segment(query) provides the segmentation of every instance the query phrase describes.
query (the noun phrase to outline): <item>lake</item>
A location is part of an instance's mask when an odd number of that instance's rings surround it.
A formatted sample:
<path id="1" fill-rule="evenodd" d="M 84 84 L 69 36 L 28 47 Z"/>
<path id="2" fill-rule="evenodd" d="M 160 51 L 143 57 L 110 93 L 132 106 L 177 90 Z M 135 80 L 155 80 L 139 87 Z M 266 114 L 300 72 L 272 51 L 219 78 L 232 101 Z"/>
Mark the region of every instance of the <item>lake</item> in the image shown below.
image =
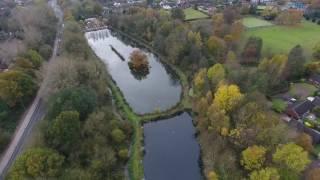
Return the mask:
<path id="1" fill-rule="evenodd" d="M 89 32 L 85 34 L 89 44 L 96 54 L 106 65 L 111 76 L 124 95 L 125 99 L 135 112 L 140 114 L 151 113 L 155 111 L 161 111 L 169 109 L 179 102 L 182 90 L 180 82 L 173 72 L 171 72 L 169 68 L 160 62 L 158 58 L 153 54 L 144 49 L 138 48 L 138 46 L 132 42 L 114 33 L 107 29 L 97 31 Z M 142 76 L 131 72 L 128 63 L 130 55 L 135 49 L 140 49 L 147 55 L 150 67 L 149 74 Z"/>
<path id="2" fill-rule="evenodd" d="M 198 180 L 202 179 L 201 172 L 199 165 L 200 152 L 200 148 L 195 137 L 196 132 L 192 122 L 192 117 L 187 113 L 185 112 L 172 118 L 171 118 L 148 123 L 144 125 L 144 137 L 145 147 L 144 166 L 145 180 Z"/>

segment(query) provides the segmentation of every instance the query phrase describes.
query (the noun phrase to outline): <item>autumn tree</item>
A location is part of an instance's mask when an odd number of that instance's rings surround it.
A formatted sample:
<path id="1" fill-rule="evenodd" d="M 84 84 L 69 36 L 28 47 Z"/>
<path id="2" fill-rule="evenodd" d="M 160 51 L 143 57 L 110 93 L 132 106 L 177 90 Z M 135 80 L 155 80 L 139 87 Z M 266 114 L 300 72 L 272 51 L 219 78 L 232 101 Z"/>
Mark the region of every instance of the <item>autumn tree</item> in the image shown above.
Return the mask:
<path id="1" fill-rule="evenodd" d="M 299 146 L 293 143 L 289 143 L 287 144 L 278 146 L 275 153 L 273 155 L 273 162 L 280 166 L 280 167 L 285 168 L 289 170 L 294 174 L 298 174 L 302 172 L 310 162 L 308 155 L 309 154 L 305 151 Z"/>
<path id="2" fill-rule="evenodd" d="M 12 70 L 6 72 L 0 73 L 0 98 L 5 102 L 11 107 L 14 107 L 17 103 L 21 103 L 23 106 L 23 103 L 26 99 L 31 97 L 35 92 L 36 88 L 36 84 L 35 83 L 31 77 L 21 72 Z"/>
<path id="3" fill-rule="evenodd" d="M 302 21 L 303 15 L 303 13 L 301 11 L 292 9 L 288 9 L 290 10 L 283 11 L 280 13 L 276 19 L 276 21 L 278 24 L 285 25 L 294 25 L 298 24 Z"/>
<path id="4" fill-rule="evenodd" d="M 306 174 L 306 180 L 318 180 L 320 176 L 320 168 L 313 168 L 315 169 L 308 170 Z"/>
<path id="5" fill-rule="evenodd" d="M 278 169 L 272 168 L 267 167 L 267 168 L 259 170 L 257 170 L 253 171 L 250 175 L 250 180 L 279 180 L 280 178 L 280 176 L 277 170 Z"/>
<path id="6" fill-rule="evenodd" d="M 305 133 L 301 133 L 298 135 L 299 136 L 295 138 L 295 143 L 303 148 L 305 148 L 303 149 L 309 152 L 312 152 L 314 148 L 312 142 L 312 140 L 311 136 Z"/>
<path id="7" fill-rule="evenodd" d="M 259 59 L 260 59 L 263 42 L 261 38 L 259 37 L 249 37 L 245 46 L 243 50 L 242 55 L 241 63 L 246 64 L 252 64 L 258 63 Z"/>
<path id="8" fill-rule="evenodd" d="M 79 113 L 75 111 L 62 111 L 59 116 L 53 120 L 48 128 L 47 133 L 47 144 L 57 150 L 66 154 L 70 153 L 75 148 L 78 143 L 80 139 L 80 128 Z"/>
<path id="9" fill-rule="evenodd" d="M 297 45 L 291 50 L 288 56 L 287 69 L 287 70 L 289 74 L 289 79 L 298 79 L 303 75 L 304 71 L 304 65 L 306 61 L 306 59 L 304 55 L 303 54 L 303 50 L 301 46 L 299 45 Z"/>
<path id="10" fill-rule="evenodd" d="M 217 64 L 214 65 L 208 69 L 207 76 L 209 80 L 212 83 L 213 87 L 216 87 L 220 81 L 224 80 L 224 79 L 226 75 L 226 73 L 224 68 L 222 64 L 217 63 Z"/>
<path id="11" fill-rule="evenodd" d="M 143 51 L 138 50 L 134 50 L 130 55 L 130 59 L 129 63 L 128 63 L 130 67 L 133 71 L 142 72 L 148 71 L 149 67 L 149 64 L 147 55 L 142 52 Z"/>
<path id="12" fill-rule="evenodd" d="M 224 30 L 224 18 L 223 14 L 219 13 L 215 14 L 212 17 L 213 30 L 214 34 L 215 35 L 219 37 L 223 37 L 224 33 L 225 33 Z"/>
<path id="13" fill-rule="evenodd" d="M 50 149 L 42 148 L 34 148 L 28 150 L 18 157 L 10 171 L 8 176 L 9 178 L 14 180 L 19 179 L 44 179 L 57 178 L 58 176 L 62 171 L 62 166 L 64 162 L 64 157 L 60 155 L 56 152 Z"/>
<path id="14" fill-rule="evenodd" d="M 245 169 L 250 171 L 254 170 L 258 170 L 262 168 L 266 159 L 266 149 L 264 148 L 265 147 L 253 145 L 255 146 L 248 147 L 246 150 L 242 151 L 242 155 L 241 164 Z"/>
<path id="15" fill-rule="evenodd" d="M 219 179 L 217 174 L 213 171 L 210 171 L 207 176 L 207 179 L 210 180 L 218 180 Z"/>
<path id="16" fill-rule="evenodd" d="M 227 113 L 234 109 L 239 103 L 243 98 L 243 94 L 240 91 L 239 87 L 237 85 L 233 85 L 233 84 L 231 85 L 221 85 L 217 90 L 214 96 L 214 104 L 215 104 L 222 110 L 226 111 Z"/>
<path id="17" fill-rule="evenodd" d="M 207 73 L 207 69 L 203 68 L 205 69 L 202 69 L 196 74 L 194 78 L 194 82 L 195 90 L 201 92 L 203 91 L 205 86 Z"/>
<path id="18" fill-rule="evenodd" d="M 230 122 L 230 120 L 228 116 L 227 116 L 225 111 L 224 110 L 219 108 L 216 104 L 213 103 L 208 109 L 207 114 L 208 122 L 207 127 L 208 131 L 210 131 L 214 130 L 222 135 L 226 136 L 229 130 Z"/>
<path id="19" fill-rule="evenodd" d="M 225 57 L 227 52 L 225 42 L 221 39 L 215 36 L 211 36 L 208 40 L 207 42 L 207 46 L 210 54 L 214 57 L 216 62 L 223 62 L 225 61 Z"/>
<path id="20" fill-rule="evenodd" d="M 268 74 L 268 83 L 269 89 L 274 90 L 275 90 L 277 86 L 286 84 L 282 82 L 287 78 L 288 73 L 286 68 L 288 59 L 287 55 L 283 55 L 279 54 L 281 55 L 276 55 L 274 56 L 270 59 L 265 59 L 259 64 L 258 69 L 260 71 Z"/>

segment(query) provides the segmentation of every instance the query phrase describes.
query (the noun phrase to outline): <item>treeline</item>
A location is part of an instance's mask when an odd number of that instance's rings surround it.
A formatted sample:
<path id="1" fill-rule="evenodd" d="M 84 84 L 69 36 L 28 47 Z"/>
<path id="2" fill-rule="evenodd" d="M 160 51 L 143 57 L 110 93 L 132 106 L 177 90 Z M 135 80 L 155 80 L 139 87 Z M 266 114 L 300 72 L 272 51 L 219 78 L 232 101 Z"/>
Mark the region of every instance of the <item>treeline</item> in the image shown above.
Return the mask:
<path id="1" fill-rule="evenodd" d="M 113 27 L 149 42 L 155 49 L 157 51 L 163 55 L 172 63 L 181 67 L 182 69 L 190 74 L 200 67 L 206 67 L 215 63 L 224 61 L 226 55 L 229 49 L 234 49 L 240 38 L 243 27 L 239 20 L 240 16 L 236 8 L 228 8 L 214 18 L 212 23 L 203 22 L 190 24 L 183 21 L 184 17 L 183 11 L 180 9 L 175 9 L 170 12 L 159 10 L 140 8 L 135 7 L 127 10 L 121 14 L 113 14 L 109 21 L 109 22 Z M 227 16 L 222 16 L 224 12 Z M 217 32 L 212 35 L 212 31 Z"/>
<path id="2" fill-rule="evenodd" d="M 0 42 L 0 46 L 5 50 L 0 52 L 0 64 L 4 64 L 9 68 L 0 74 L 0 153 L 2 152 L 8 143 L 12 134 L 21 115 L 35 95 L 41 81 L 41 69 L 43 62 L 49 59 L 52 52 L 52 48 L 55 37 L 57 21 L 54 14 L 44 1 L 40 1 L 24 8 L 17 7 L 12 9 L 5 22 L 1 22 L 3 30 L 14 33 L 14 38 L 7 41 Z"/>
<path id="3" fill-rule="evenodd" d="M 65 28 L 63 33 L 62 52 L 59 58 L 55 59 L 53 63 L 48 70 L 47 87 L 42 93 L 48 97 L 47 102 L 48 112 L 40 127 L 41 131 L 41 136 L 37 138 L 32 148 L 27 149 L 16 161 L 10 171 L 7 179 L 46 179 L 50 178 L 59 179 L 124 179 L 124 167 L 129 155 L 129 150 L 128 148 L 132 131 L 131 125 L 127 121 L 123 121 L 114 115 L 111 99 L 108 89 L 106 69 L 105 65 L 97 59 L 90 49 L 72 10 L 73 4 L 69 0 L 62 3 L 65 16 Z"/>

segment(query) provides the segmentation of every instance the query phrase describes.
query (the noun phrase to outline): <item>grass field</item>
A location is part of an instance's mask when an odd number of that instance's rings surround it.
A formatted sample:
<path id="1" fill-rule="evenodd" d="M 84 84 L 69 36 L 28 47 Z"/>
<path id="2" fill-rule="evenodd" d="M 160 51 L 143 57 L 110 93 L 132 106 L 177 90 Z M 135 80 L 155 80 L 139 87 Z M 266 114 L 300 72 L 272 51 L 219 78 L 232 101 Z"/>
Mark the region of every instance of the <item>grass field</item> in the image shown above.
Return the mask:
<path id="1" fill-rule="evenodd" d="M 258 28 L 248 29 L 245 34 L 243 44 L 244 44 L 246 39 L 250 36 L 257 36 L 263 38 L 263 54 L 266 55 L 273 53 L 287 53 L 295 46 L 299 44 L 302 46 L 308 58 L 311 58 L 312 50 L 316 43 L 320 41 L 320 26 L 316 24 L 304 20 L 301 24 L 294 27 L 290 26 L 273 26 L 262 28 Z"/>
<path id="2" fill-rule="evenodd" d="M 272 26 L 273 24 L 268 21 L 261 19 L 253 17 L 247 17 L 243 18 L 242 22 L 245 27 L 248 28 L 264 27 L 265 26 Z"/>
<path id="3" fill-rule="evenodd" d="M 310 84 L 306 83 L 295 83 L 290 85 L 289 95 L 300 98 L 302 100 L 306 99 L 308 96 L 312 96 L 317 89 L 316 87 Z"/>
<path id="4" fill-rule="evenodd" d="M 185 16 L 185 20 L 198 19 L 208 18 L 209 16 L 199 11 L 192 8 L 186 8 L 188 9 L 184 9 Z"/>

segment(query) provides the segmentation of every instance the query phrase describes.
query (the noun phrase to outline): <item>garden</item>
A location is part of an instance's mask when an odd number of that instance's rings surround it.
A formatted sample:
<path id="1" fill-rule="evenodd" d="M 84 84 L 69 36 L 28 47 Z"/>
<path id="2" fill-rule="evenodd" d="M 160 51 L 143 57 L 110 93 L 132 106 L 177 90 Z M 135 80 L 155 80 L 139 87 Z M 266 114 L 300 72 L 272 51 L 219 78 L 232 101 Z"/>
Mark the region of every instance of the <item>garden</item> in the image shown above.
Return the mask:
<path id="1" fill-rule="evenodd" d="M 186 21 L 190 20 L 203 19 L 208 18 L 209 16 L 200 11 L 196 10 L 192 8 L 188 8 L 183 10 L 185 15 L 185 19 Z"/>

